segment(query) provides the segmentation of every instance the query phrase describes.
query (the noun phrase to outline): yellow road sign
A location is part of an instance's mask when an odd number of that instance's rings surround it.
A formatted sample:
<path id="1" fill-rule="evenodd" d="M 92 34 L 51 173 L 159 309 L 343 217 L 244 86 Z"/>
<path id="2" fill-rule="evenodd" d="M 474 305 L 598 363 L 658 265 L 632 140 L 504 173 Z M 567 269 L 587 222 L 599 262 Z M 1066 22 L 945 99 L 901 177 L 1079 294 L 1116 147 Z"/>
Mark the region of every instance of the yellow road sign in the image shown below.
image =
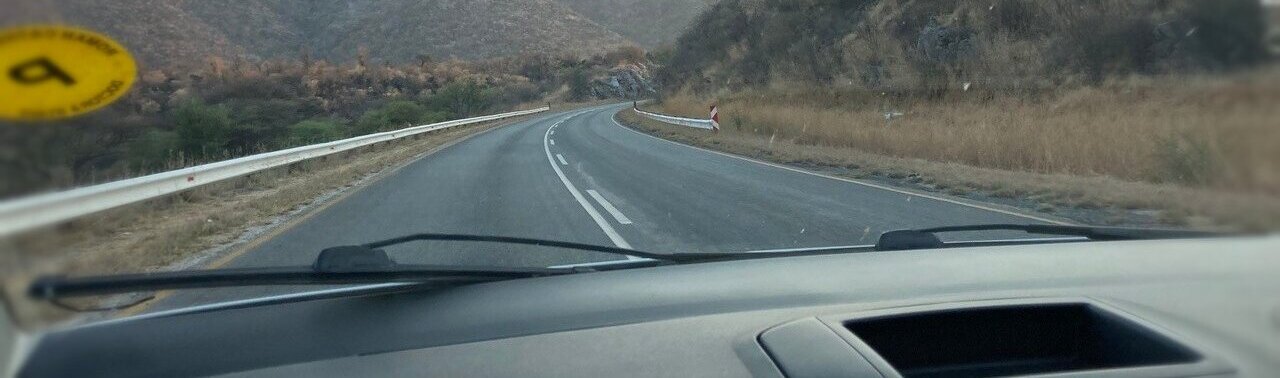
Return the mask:
<path id="1" fill-rule="evenodd" d="M 88 30 L 65 26 L 25 26 L 0 30 L 0 118 L 24 121 L 53 120 L 76 116 L 105 106 L 122 97 L 135 81 L 137 74 L 136 62 L 124 47 L 110 38 Z"/>

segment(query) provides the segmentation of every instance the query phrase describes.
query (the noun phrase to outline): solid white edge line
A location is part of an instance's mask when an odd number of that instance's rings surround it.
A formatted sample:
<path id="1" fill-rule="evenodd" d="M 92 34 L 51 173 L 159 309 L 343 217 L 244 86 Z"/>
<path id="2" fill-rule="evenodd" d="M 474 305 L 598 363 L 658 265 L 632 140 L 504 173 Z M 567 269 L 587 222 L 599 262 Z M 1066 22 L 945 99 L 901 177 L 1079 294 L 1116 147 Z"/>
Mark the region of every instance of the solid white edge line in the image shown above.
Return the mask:
<path id="1" fill-rule="evenodd" d="M 1072 223 L 1029 215 L 955 200 L 926 194 L 909 191 L 877 184 L 823 174 L 754 159 L 686 144 L 661 138 L 626 127 L 618 122 L 615 114 L 612 120 L 614 124 L 621 128 L 634 133 L 662 141 L 727 157 L 795 172 L 864 186 L 912 196 L 925 198 L 982 210 L 994 212 L 1059 225 L 1074 225 Z"/>
<path id="2" fill-rule="evenodd" d="M 557 154 L 555 155 L 560 164 L 563 165 L 567 166 L 568 165 L 566 161 L 562 155 L 561 154 Z"/>
<path id="3" fill-rule="evenodd" d="M 628 218 L 596 191 L 589 189 L 585 191 L 594 199 L 609 213 L 613 216 L 618 223 L 625 225 L 632 224 L 632 221 Z"/>
<path id="4" fill-rule="evenodd" d="M 631 245 L 620 235 L 586 199 L 576 187 L 571 183 L 555 161 L 549 147 L 547 140 L 549 140 L 553 128 L 570 119 L 585 112 L 583 111 L 569 116 L 550 127 L 544 135 L 544 151 L 549 163 L 561 181 L 569 192 L 601 229 L 612 242 L 619 248 L 628 249 L 632 249 Z M 628 259 L 635 259 L 636 257 L 628 255 Z"/>

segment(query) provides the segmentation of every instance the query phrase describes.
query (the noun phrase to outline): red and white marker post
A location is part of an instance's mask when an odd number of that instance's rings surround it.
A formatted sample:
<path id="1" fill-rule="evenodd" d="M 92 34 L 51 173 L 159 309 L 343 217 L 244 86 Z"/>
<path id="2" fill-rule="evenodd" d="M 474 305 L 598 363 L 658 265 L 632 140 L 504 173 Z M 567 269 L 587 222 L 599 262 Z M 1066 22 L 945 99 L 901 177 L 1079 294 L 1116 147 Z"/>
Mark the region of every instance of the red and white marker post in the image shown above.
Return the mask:
<path id="1" fill-rule="evenodd" d="M 713 132 L 718 132 L 719 128 L 719 124 L 718 109 L 716 105 L 710 105 L 710 118 L 713 129 Z"/>

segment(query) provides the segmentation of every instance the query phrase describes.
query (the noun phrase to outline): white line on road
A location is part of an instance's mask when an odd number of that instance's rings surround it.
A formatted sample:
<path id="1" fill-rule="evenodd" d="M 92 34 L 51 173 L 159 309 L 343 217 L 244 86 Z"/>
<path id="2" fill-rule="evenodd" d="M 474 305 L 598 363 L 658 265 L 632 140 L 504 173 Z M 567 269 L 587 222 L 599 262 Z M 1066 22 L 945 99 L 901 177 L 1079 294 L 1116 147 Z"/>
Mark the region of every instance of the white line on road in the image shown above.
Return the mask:
<path id="1" fill-rule="evenodd" d="M 627 249 L 632 249 L 631 245 L 624 239 L 621 236 L 587 200 L 569 180 L 560 168 L 555 162 L 547 142 L 554 128 L 566 120 L 583 113 L 583 111 L 570 116 L 550 127 L 544 136 L 544 150 L 549 163 L 565 187 L 607 236 L 617 247 Z M 638 257 L 632 256 L 628 256 L 629 260 L 639 259 Z"/>
<path id="2" fill-rule="evenodd" d="M 585 191 L 592 197 L 608 212 L 616 219 L 618 223 L 625 225 L 632 224 L 632 221 L 623 214 L 595 190 L 589 189 Z"/>
<path id="3" fill-rule="evenodd" d="M 550 145 L 554 145 L 556 144 L 554 139 L 551 139 L 550 141 L 549 139 Z"/>
<path id="4" fill-rule="evenodd" d="M 1058 225 L 1071 225 L 1072 223 L 1024 214 L 1016 212 L 965 202 L 927 194 L 909 191 L 871 183 L 823 174 L 763 161 L 712 150 L 661 138 L 634 130 L 621 124 L 614 118 L 613 123 L 619 127 L 628 131 L 665 142 L 727 157 L 795 172 L 864 186 L 903 194 L 931 199 L 972 208 L 1010 215 Z"/>
<path id="5" fill-rule="evenodd" d="M 559 154 L 557 154 L 555 155 L 560 164 L 562 165 L 566 165 L 567 167 L 567 163 L 563 156 Z"/>

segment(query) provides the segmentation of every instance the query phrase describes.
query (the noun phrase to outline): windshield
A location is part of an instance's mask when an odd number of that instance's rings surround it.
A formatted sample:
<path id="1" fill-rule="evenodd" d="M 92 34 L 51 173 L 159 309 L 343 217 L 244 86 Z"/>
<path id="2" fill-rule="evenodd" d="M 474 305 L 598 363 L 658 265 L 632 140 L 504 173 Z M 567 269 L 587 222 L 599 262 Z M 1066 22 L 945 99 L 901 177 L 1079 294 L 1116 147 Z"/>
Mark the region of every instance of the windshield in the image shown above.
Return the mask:
<path id="1" fill-rule="evenodd" d="M 53 303 L 31 299 L 25 291 L 39 275 L 83 276 L 241 268 L 310 267 L 324 249 L 425 233 L 529 238 L 666 254 L 799 251 L 874 245 L 886 231 L 972 225 L 1074 225 L 1254 232 L 1280 230 L 1280 3 L 1268 1 L 992 1 L 546 0 L 365 0 L 159 1 L 16 0 L 0 13 L 0 276 L 12 315 L 27 324 L 83 322 L 326 288 L 282 285 L 104 295 Z M 382 248 L 395 263 L 453 267 L 540 268 L 638 259 L 634 256 L 533 243 L 456 240 L 419 240 Z M 1080 234 L 1035 234 L 1018 227 L 967 228 L 936 235 L 944 241 L 1081 240 Z"/>

